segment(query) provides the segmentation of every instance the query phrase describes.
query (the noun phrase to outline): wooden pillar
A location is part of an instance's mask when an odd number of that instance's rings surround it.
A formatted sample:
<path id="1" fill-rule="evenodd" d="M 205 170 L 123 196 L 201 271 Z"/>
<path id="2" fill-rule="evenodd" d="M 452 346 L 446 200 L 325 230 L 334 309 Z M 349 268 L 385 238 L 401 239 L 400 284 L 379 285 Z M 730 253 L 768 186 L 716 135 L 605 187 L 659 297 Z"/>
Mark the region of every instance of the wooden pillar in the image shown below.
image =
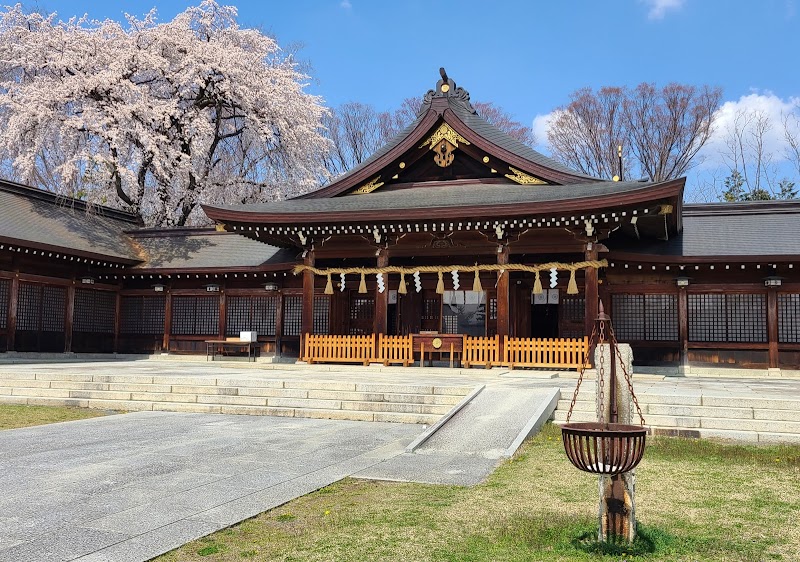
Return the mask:
<path id="1" fill-rule="evenodd" d="M 767 321 L 769 349 L 769 369 L 779 369 L 778 330 L 777 287 L 769 287 L 767 297 Z"/>
<path id="2" fill-rule="evenodd" d="M 162 352 L 169 352 L 170 348 L 170 341 L 172 317 L 172 295 L 171 290 L 168 289 L 165 296 L 164 332 L 162 344 Z"/>
<path id="3" fill-rule="evenodd" d="M 72 284 L 68 286 L 66 290 L 65 333 L 65 337 L 64 352 L 67 353 L 71 352 L 72 348 L 74 311 L 75 299 L 75 293 L 76 289 L 75 284 L 75 280 L 73 279 Z"/>
<path id="4" fill-rule="evenodd" d="M 679 367 L 681 374 L 687 374 L 689 366 L 688 345 L 688 295 L 685 287 L 678 287 L 678 321 L 679 331 L 680 353 L 680 363 Z"/>
<path id="5" fill-rule="evenodd" d="M 381 293 L 377 286 L 375 290 L 375 310 L 373 330 L 373 334 L 386 334 L 388 330 L 388 314 L 387 316 L 389 288 L 388 287 L 388 276 L 384 275 L 385 287 L 384 291 Z M 389 263 L 389 256 L 384 250 L 377 256 L 377 268 L 387 267 Z"/>
<path id="6" fill-rule="evenodd" d="M 314 294 L 314 273 L 309 270 L 303 270 L 303 277 L 302 313 L 301 324 L 301 355 L 303 347 L 305 335 L 313 333 L 313 316 Z M 314 253 L 313 250 L 308 250 L 304 258 L 304 263 L 306 266 L 313 267 L 315 263 Z"/>
<path id="7" fill-rule="evenodd" d="M 7 324 L 7 349 L 12 352 L 15 348 L 15 339 L 17 319 L 19 292 L 19 273 L 17 271 L 11 280 L 9 296 L 9 302 Z"/>
<path id="8" fill-rule="evenodd" d="M 120 325 L 121 321 L 121 304 L 122 304 L 120 291 L 122 287 L 118 287 L 115 296 L 115 310 L 114 331 L 114 335 L 113 352 L 118 354 L 119 348 Z"/>
<path id="9" fill-rule="evenodd" d="M 510 294 L 509 286 L 510 272 L 506 270 L 502 272 L 498 272 L 497 295 L 497 335 L 499 336 L 500 346 L 499 352 L 501 360 L 504 356 L 504 336 L 510 336 Z M 503 246 L 497 256 L 497 263 L 500 265 L 505 265 L 509 263 L 510 252 L 508 246 Z"/>
<path id="10" fill-rule="evenodd" d="M 586 335 L 590 336 L 598 314 L 598 299 L 599 295 L 598 288 L 598 268 L 588 267 L 585 272 L 585 326 L 584 330 Z M 585 261 L 593 261 L 598 259 L 597 243 L 587 242 L 585 249 Z M 607 312 L 611 310 L 610 303 L 604 303 L 604 307 Z"/>

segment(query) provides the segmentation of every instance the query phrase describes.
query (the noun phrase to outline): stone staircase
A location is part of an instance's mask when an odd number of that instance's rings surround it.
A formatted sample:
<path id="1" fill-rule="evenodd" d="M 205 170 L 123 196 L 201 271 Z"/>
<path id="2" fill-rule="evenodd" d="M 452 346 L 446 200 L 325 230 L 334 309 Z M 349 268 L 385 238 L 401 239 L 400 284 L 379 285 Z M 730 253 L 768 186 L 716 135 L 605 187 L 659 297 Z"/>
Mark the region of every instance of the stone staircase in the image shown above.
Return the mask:
<path id="1" fill-rule="evenodd" d="M 716 396 L 699 393 L 676 394 L 636 393 L 647 425 L 652 428 L 654 434 L 690 437 L 715 438 L 754 443 L 800 443 L 800 398 L 773 398 L 738 396 Z M 596 421 L 594 391 L 579 392 L 571 420 L 575 422 Z M 563 389 L 552 421 L 558 424 L 565 423 L 573 392 Z"/>
<path id="2" fill-rule="evenodd" d="M 67 406 L 126 411 L 166 411 L 258 415 L 422 424 L 433 424 L 474 389 L 470 386 L 444 386 L 348 382 L 329 380 L 289 380 L 255 377 L 217 377 L 112 375 L 61 373 L 0 373 L 0 403 L 57 406 Z"/>

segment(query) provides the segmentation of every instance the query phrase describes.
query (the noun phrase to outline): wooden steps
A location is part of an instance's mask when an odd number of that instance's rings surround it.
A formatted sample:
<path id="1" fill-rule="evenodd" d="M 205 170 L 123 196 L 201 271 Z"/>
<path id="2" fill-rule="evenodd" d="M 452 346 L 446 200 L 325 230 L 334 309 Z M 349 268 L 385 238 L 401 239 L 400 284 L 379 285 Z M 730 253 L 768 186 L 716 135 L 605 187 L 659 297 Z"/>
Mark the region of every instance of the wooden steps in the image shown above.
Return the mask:
<path id="1" fill-rule="evenodd" d="M 0 374 L 0 403 L 65 406 L 134 411 L 146 410 L 278 416 L 424 424 L 433 424 L 473 389 L 469 386 L 444 386 L 346 382 L 326 380 L 317 381 L 270 379 L 255 377 L 219 377 L 101 375 L 63 374 Z"/>

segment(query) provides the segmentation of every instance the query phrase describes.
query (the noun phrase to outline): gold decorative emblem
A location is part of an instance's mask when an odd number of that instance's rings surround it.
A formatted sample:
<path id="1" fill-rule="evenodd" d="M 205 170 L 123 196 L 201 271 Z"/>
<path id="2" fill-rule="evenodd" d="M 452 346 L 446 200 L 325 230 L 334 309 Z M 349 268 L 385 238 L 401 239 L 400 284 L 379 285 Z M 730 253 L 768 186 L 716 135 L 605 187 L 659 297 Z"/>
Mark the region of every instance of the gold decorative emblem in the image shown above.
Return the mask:
<path id="1" fill-rule="evenodd" d="M 663 204 L 660 206 L 659 213 L 657 214 L 661 215 L 672 214 L 674 210 L 673 206 L 669 204 Z"/>
<path id="2" fill-rule="evenodd" d="M 437 165 L 441 167 L 446 167 L 452 164 L 454 157 L 453 151 L 458 147 L 460 143 L 467 145 L 472 144 L 461 136 L 446 123 L 443 123 L 419 148 L 427 146 L 436 153 L 434 160 Z"/>
<path id="3" fill-rule="evenodd" d="M 377 176 L 365 184 L 358 188 L 351 193 L 356 194 L 367 194 L 372 192 L 382 186 L 385 182 L 378 182 L 381 176 Z"/>
<path id="4" fill-rule="evenodd" d="M 509 166 L 510 174 L 505 174 L 505 178 L 506 177 L 519 184 L 526 185 L 533 185 L 537 184 L 546 186 L 547 182 L 535 177 L 525 173 L 513 167 Z"/>
<path id="5" fill-rule="evenodd" d="M 432 340 L 431 344 L 434 349 L 438 349 L 441 348 L 443 342 L 442 342 L 441 338 L 437 337 Z"/>
<path id="6" fill-rule="evenodd" d="M 460 135 L 446 123 L 443 123 L 426 141 L 421 144 L 419 148 L 428 146 L 432 151 L 440 141 L 445 140 L 449 142 L 453 147 L 457 148 L 460 143 L 467 145 L 472 144 Z"/>

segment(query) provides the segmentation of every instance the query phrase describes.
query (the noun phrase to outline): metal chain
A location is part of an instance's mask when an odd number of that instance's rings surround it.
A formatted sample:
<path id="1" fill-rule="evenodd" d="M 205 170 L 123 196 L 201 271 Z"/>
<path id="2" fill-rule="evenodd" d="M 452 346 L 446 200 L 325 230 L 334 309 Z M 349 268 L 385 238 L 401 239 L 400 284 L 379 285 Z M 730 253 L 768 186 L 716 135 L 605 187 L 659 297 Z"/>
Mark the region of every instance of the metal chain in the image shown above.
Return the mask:
<path id="1" fill-rule="evenodd" d="M 645 426 L 645 420 L 636 396 L 633 389 L 631 377 L 627 370 L 626 365 L 621 356 L 621 354 L 613 329 L 613 327 L 609 326 L 610 340 L 614 348 L 625 378 L 630 395 L 640 419 L 641 425 Z"/>
<path id="2" fill-rule="evenodd" d="M 597 375 L 599 388 L 598 397 L 598 422 L 604 425 L 605 421 L 604 383 L 605 367 L 605 360 L 604 353 L 601 351 L 598 364 Z M 598 344 L 600 346 L 604 344 L 605 340 L 605 321 L 601 320 L 599 323 L 600 329 Z"/>
<path id="3" fill-rule="evenodd" d="M 569 408 L 565 423 L 569 423 L 576 401 L 583 378 L 586 369 L 589 363 L 590 357 L 589 357 L 597 332 L 594 324 L 591 334 L 587 351 L 584 361 L 579 370 L 579 377 Z"/>

